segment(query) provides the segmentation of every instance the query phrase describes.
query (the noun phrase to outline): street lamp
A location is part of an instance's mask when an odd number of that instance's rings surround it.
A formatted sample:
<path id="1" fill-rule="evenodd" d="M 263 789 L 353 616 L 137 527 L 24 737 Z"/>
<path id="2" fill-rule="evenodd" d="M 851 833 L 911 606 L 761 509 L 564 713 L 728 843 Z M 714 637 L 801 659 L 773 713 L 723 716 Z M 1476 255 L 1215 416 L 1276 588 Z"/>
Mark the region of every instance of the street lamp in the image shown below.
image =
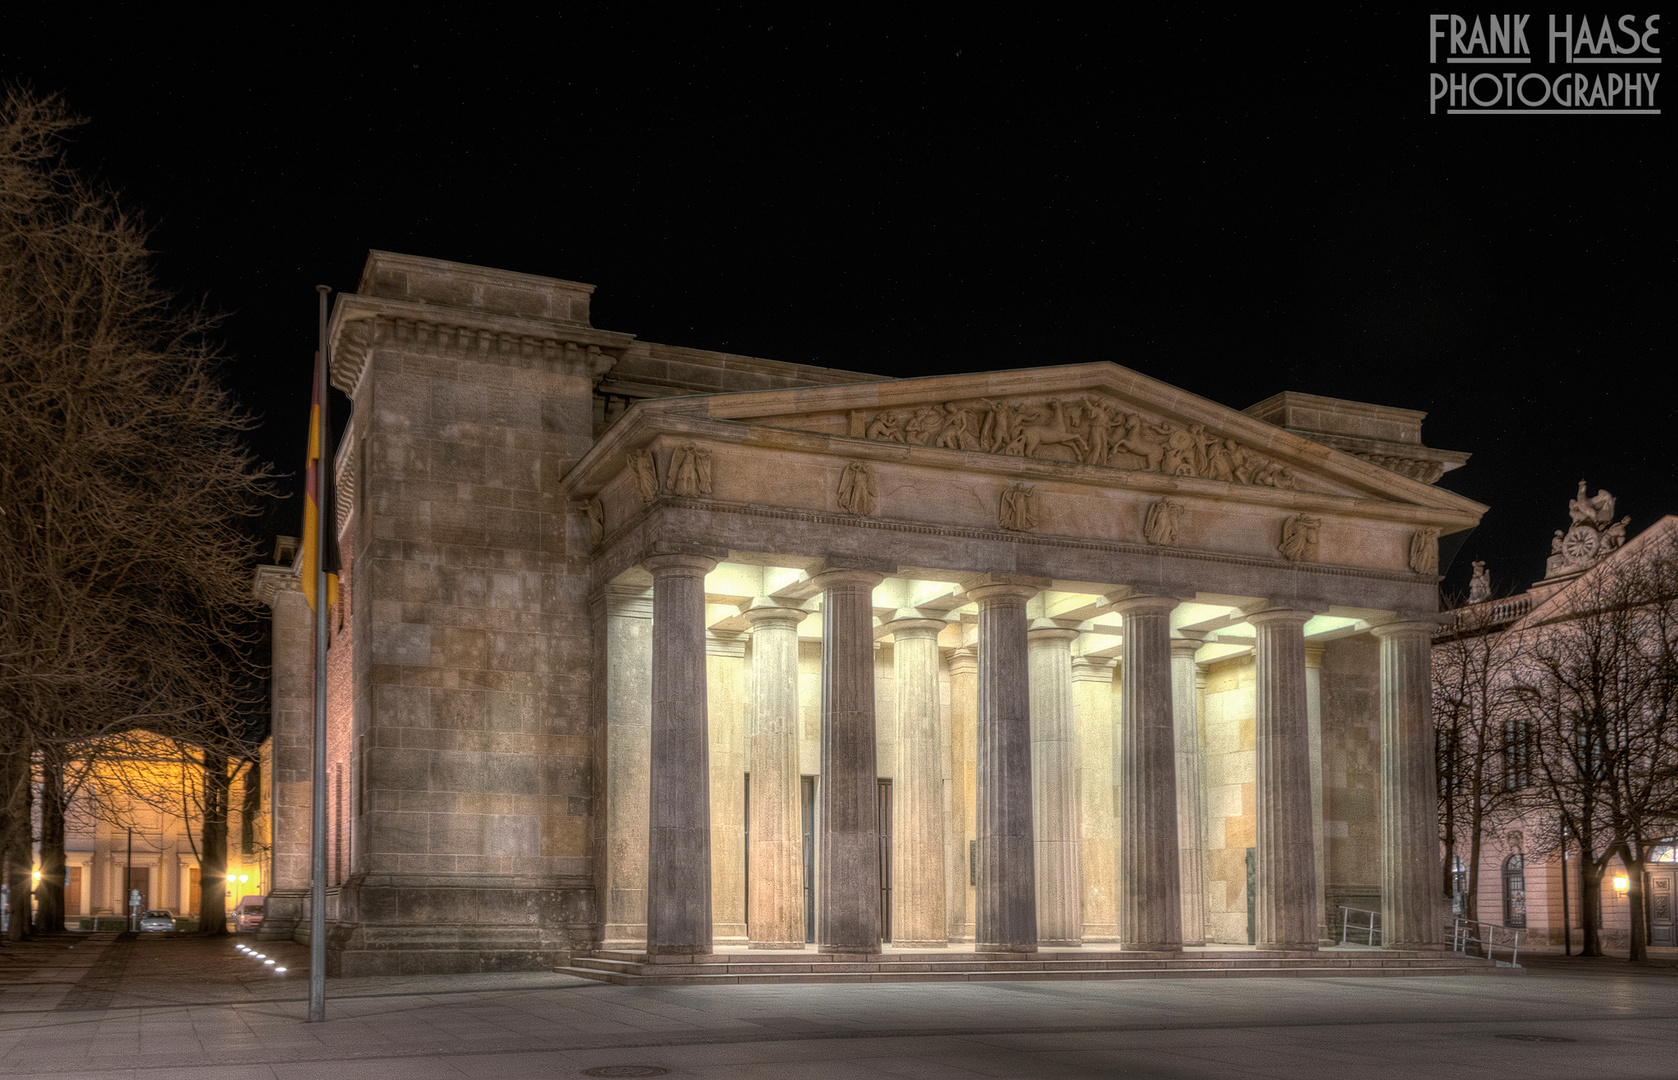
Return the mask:
<path id="1" fill-rule="evenodd" d="M 1614 876 L 1612 883 L 1615 890 L 1622 899 L 1626 896 L 1629 886 L 1629 878 L 1626 874 L 1622 873 Z"/>

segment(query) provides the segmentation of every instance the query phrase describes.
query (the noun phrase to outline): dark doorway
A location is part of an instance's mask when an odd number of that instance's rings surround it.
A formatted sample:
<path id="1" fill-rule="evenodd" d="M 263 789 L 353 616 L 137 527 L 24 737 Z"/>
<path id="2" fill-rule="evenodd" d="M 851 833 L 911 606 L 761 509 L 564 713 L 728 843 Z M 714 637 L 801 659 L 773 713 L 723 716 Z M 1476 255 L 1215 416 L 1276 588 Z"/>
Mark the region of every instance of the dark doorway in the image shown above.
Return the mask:
<path id="1" fill-rule="evenodd" d="M 879 873 L 881 885 L 881 941 L 888 942 L 892 941 L 891 913 L 892 869 L 892 792 L 890 780 L 879 780 L 877 805 L 879 817 Z"/>
<path id="2" fill-rule="evenodd" d="M 80 915 L 82 910 L 82 891 L 83 869 L 80 865 L 67 865 L 65 869 L 65 882 L 63 908 L 65 918 L 73 918 Z"/>
<path id="3" fill-rule="evenodd" d="M 127 915 L 129 898 L 132 890 L 138 890 L 140 895 L 139 910 L 143 912 L 150 909 L 151 905 L 149 867 L 129 867 L 122 900 L 122 912 Z"/>
<path id="4" fill-rule="evenodd" d="M 1524 874 L 1524 855 L 1517 853 L 1511 855 L 1505 860 L 1502 873 L 1504 908 L 1504 926 L 1512 928 L 1525 928 L 1527 924 L 1525 879 Z"/>
<path id="5" fill-rule="evenodd" d="M 816 777 L 804 776 L 801 780 L 801 805 L 803 876 L 806 932 L 806 943 L 815 942 L 815 789 Z"/>
<path id="6" fill-rule="evenodd" d="M 1678 869 L 1667 869 L 1652 870 L 1649 875 L 1649 912 L 1650 945 L 1659 946 L 1678 946 L 1678 925 L 1675 921 L 1675 895 L 1678 891 Z"/>

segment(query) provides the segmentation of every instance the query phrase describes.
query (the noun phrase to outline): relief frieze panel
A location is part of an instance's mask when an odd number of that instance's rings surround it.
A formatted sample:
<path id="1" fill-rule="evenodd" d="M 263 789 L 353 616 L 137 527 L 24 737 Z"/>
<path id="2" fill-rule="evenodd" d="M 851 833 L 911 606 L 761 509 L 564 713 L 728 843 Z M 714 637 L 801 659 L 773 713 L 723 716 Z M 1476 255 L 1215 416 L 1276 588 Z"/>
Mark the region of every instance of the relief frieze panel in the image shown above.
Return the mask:
<path id="1" fill-rule="evenodd" d="M 898 410 L 856 410 L 849 414 L 848 435 L 871 440 L 1071 462 L 1277 488 L 1299 488 L 1298 480 L 1289 469 L 1235 441 L 1208 432 L 1204 425 L 1158 420 L 1122 409 L 1099 395 L 1029 402 L 1007 399 L 986 399 L 929 404 Z"/>

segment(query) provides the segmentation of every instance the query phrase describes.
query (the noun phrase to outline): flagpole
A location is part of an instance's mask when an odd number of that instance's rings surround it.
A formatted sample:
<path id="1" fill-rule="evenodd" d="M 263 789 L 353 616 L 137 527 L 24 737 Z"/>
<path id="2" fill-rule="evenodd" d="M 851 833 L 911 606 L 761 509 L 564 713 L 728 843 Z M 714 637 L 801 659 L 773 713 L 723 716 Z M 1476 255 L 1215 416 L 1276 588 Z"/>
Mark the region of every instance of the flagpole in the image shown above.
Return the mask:
<path id="1" fill-rule="evenodd" d="M 323 452 L 329 441 L 327 325 L 329 286 L 316 285 L 319 298 L 319 355 L 314 392 L 318 404 L 317 445 L 310 450 L 316 456 L 315 491 L 310 493 L 316 502 L 315 581 L 307 585 L 314 589 L 314 717 L 312 744 L 310 959 L 308 1023 L 325 1021 L 326 921 L 325 917 L 326 835 L 326 674 L 328 595 L 327 572 L 328 506 L 326 498 L 328 470 L 334 467 Z"/>

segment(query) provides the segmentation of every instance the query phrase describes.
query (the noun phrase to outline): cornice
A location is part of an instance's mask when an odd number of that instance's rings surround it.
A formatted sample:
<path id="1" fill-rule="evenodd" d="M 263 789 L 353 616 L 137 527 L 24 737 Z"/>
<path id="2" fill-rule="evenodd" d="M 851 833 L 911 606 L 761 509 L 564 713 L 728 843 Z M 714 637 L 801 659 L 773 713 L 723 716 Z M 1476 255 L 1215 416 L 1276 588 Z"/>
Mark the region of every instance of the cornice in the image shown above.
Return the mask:
<path id="1" fill-rule="evenodd" d="M 301 591 L 299 568 L 295 566 L 288 566 L 265 564 L 257 567 L 253 579 L 253 595 L 262 603 L 271 607 L 275 605 L 278 592 L 282 590 Z"/>
<path id="2" fill-rule="evenodd" d="M 600 330 L 575 324 L 509 316 L 412 301 L 349 294 L 338 297 L 329 325 L 332 384 L 353 398 L 356 394 L 370 353 L 374 347 L 400 345 L 424 354 L 528 364 L 535 361 L 567 374 L 599 379 L 634 339 L 634 335 Z"/>

